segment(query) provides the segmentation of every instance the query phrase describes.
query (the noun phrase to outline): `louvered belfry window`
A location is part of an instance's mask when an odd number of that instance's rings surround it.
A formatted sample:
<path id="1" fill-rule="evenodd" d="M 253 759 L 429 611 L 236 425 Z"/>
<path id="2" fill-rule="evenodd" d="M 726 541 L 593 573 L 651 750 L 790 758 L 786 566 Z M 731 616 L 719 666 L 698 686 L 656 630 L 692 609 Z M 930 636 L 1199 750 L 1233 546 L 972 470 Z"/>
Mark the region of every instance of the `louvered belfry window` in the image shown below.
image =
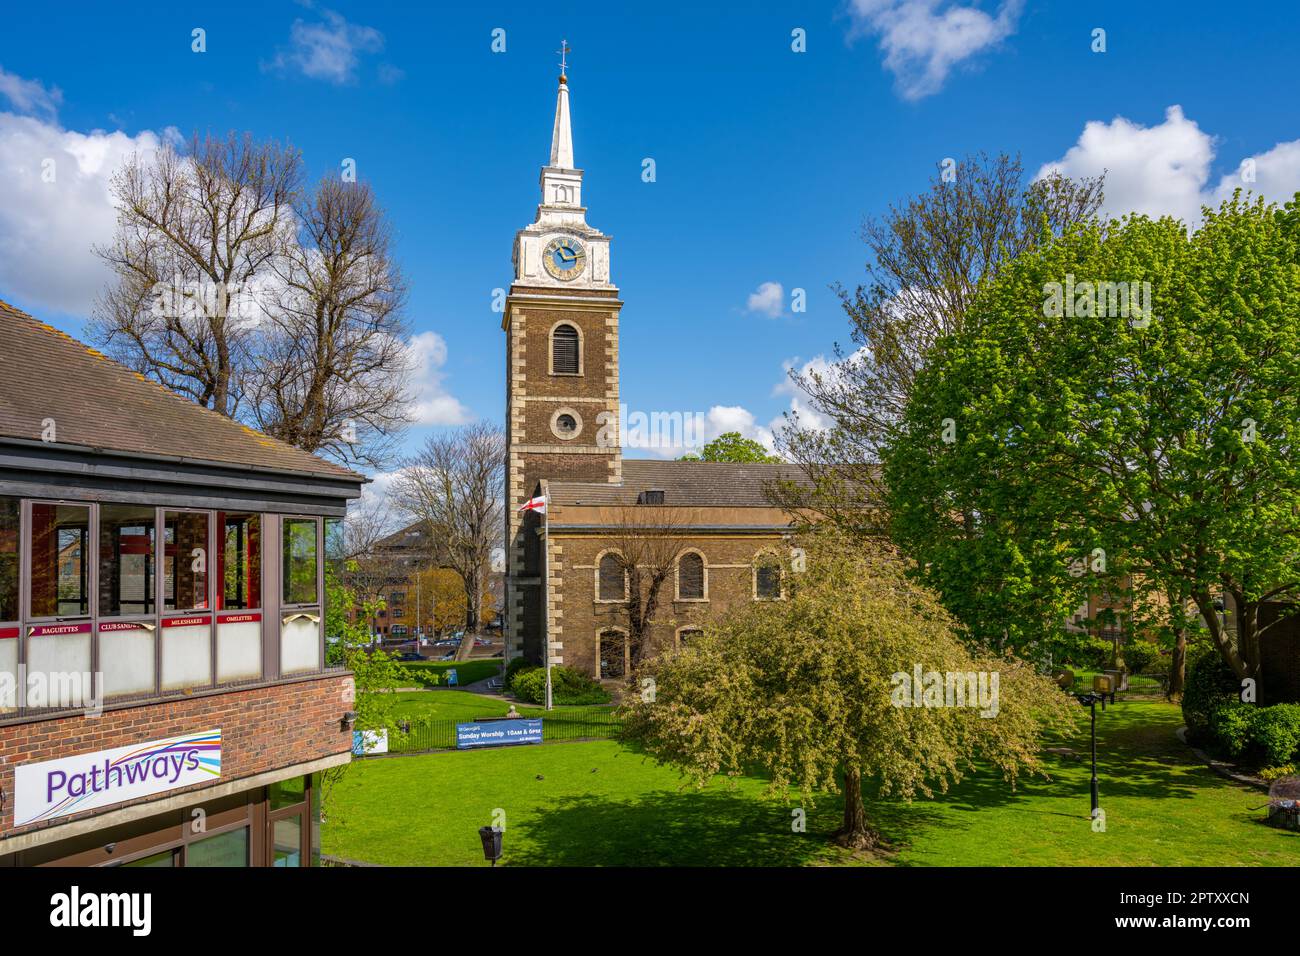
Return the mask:
<path id="1" fill-rule="evenodd" d="M 579 370 L 579 335 L 577 329 L 568 324 L 557 326 L 552 335 L 552 369 L 554 374 L 577 374 Z"/>
<path id="2" fill-rule="evenodd" d="M 626 597 L 625 579 L 624 572 L 620 558 L 614 554 L 606 554 L 601 559 L 599 565 L 599 599 L 603 601 L 615 601 L 622 600 Z"/>
<path id="3" fill-rule="evenodd" d="M 681 600 L 702 599 L 704 595 L 704 561 L 700 555 L 692 552 L 684 554 L 679 560 L 678 577 L 678 595 Z"/>

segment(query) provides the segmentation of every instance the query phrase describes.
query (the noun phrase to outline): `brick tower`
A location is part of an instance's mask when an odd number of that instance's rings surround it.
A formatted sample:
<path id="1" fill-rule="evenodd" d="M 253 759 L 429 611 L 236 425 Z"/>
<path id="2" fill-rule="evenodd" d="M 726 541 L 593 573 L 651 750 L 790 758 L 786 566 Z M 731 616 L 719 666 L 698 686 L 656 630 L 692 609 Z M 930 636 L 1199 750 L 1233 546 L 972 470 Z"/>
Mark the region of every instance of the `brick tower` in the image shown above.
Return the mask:
<path id="1" fill-rule="evenodd" d="M 587 224 L 582 197 L 583 170 L 575 168 L 565 65 L 561 64 L 549 162 L 540 170 L 541 199 L 534 222 L 516 234 L 513 251 L 514 274 L 502 324 L 506 337 L 507 518 L 506 523 L 506 660 L 522 654 L 535 663 L 543 662 L 542 556 L 539 544 L 541 519 L 531 511 L 521 515 L 517 508 L 538 492 L 544 481 L 621 482 L 621 459 L 617 431 L 619 392 L 618 363 L 618 320 L 622 303 L 610 275 L 610 237 Z"/>

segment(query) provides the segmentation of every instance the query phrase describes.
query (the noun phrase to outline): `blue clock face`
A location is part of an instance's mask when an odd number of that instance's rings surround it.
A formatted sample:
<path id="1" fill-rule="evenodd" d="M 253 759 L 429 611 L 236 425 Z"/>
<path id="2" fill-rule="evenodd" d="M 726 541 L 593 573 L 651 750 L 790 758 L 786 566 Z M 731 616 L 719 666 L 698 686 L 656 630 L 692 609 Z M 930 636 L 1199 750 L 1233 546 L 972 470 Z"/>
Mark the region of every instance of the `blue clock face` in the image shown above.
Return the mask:
<path id="1" fill-rule="evenodd" d="M 572 279 L 584 270 L 586 255 L 581 243 L 571 237 L 558 237 L 550 242 L 546 247 L 543 254 L 543 262 L 548 273 L 557 279 Z"/>

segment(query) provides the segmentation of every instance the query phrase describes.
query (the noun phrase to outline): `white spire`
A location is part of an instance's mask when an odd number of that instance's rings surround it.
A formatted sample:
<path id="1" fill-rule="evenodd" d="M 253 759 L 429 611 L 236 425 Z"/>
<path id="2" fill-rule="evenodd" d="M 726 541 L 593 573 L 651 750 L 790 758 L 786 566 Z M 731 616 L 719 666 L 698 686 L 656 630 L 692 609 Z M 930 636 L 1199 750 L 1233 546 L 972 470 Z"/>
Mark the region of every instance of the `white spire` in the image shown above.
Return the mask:
<path id="1" fill-rule="evenodd" d="M 567 82 L 566 75 L 560 74 L 549 166 L 554 168 L 571 169 L 575 168 L 574 161 Z"/>

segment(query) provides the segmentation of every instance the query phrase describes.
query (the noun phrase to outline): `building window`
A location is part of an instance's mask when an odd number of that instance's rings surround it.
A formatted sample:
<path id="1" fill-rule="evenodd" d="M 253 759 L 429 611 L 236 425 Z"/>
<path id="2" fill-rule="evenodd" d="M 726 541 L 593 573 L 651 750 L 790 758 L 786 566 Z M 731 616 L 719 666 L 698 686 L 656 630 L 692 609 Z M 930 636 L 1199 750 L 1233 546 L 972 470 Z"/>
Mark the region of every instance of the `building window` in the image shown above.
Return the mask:
<path id="1" fill-rule="evenodd" d="M 156 559 L 155 508 L 129 505 L 103 504 L 99 510 L 99 613 L 102 618 L 152 617 L 155 611 Z M 155 687 L 156 634 L 154 622 L 123 620 L 99 623 L 96 634 L 103 693 L 106 698 L 151 693 Z"/>
<path id="2" fill-rule="evenodd" d="M 282 540 L 284 614 L 281 619 L 280 671 L 283 675 L 316 671 L 322 663 L 321 618 L 318 605 L 319 599 L 318 575 L 320 570 L 318 543 L 318 521 L 313 518 L 285 517 L 283 521 Z"/>
<path id="3" fill-rule="evenodd" d="M 626 635 L 620 631 L 611 629 L 599 633 L 599 662 L 601 679 L 623 678 L 625 672 Z"/>
<path id="4" fill-rule="evenodd" d="M 694 627 L 684 627 L 678 633 L 678 642 L 681 649 L 689 646 L 703 633 L 702 629 Z"/>
<path id="5" fill-rule="evenodd" d="M 36 503 L 32 505 L 30 611 L 32 618 L 89 617 L 88 570 L 86 561 L 90 511 L 89 506 Z"/>
<path id="6" fill-rule="evenodd" d="M 0 497 L 0 621 L 18 621 L 19 574 L 19 541 L 20 499 Z"/>
<path id="7" fill-rule="evenodd" d="M 101 617 L 138 616 L 152 615 L 155 611 L 155 509 L 148 507 L 129 505 L 105 504 L 100 506 L 99 537 L 99 613 Z"/>
<path id="8" fill-rule="evenodd" d="M 598 601 L 614 602 L 626 600 L 627 596 L 627 578 L 621 557 L 615 553 L 605 553 L 600 559 L 598 566 Z"/>
<path id="9" fill-rule="evenodd" d="M 580 339 L 578 331 L 573 325 L 561 324 L 552 331 L 552 374 L 580 374 Z"/>
<path id="10" fill-rule="evenodd" d="M 761 555 L 754 569 L 754 595 L 757 600 L 776 600 L 782 596 L 782 572 L 778 559 L 771 555 Z"/>
<path id="11" fill-rule="evenodd" d="M 302 837 L 302 829 L 299 817 L 289 817 L 273 822 L 274 857 L 272 866 L 277 867 L 299 867 L 303 866 L 301 849 Z"/>
<path id="12" fill-rule="evenodd" d="M 217 512 L 217 524 L 220 541 L 217 598 L 218 613 L 217 630 L 217 682 L 223 682 L 258 679 L 263 676 L 262 624 L 261 620 L 262 552 L 261 515 L 254 513 Z"/>
<path id="13" fill-rule="evenodd" d="M 705 596 L 705 568 L 703 556 L 695 552 L 687 552 L 680 557 L 678 564 L 678 571 L 677 582 L 679 600 L 702 600 Z"/>
<path id="14" fill-rule="evenodd" d="M 185 848 L 185 857 L 184 866 L 189 867 L 249 867 L 249 828 L 245 826 L 189 843 Z"/>
<path id="15" fill-rule="evenodd" d="M 317 603 L 317 523 L 315 519 L 303 518 L 285 518 L 283 522 L 283 603 L 287 605 L 312 605 Z"/>
<path id="16" fill-rule="evenodd" d="M 578 412 L 571 408 L 564 407 L 556 410 L 551 417 L 550 426 L 553 434 L 558 438 L 565 441 L 571 440 L 578 437 L 582 429 L 582 419 Z"/>
<path id="17" fill-rule="evenodd" d="M 165 581 L 163 610 L 167 611 L 208 609 L 208 564 L 211 553 L 209 537 L 209 514 L 205 512 L 169 512 L 164 512 Z"/>
<path id="18" fill-rule="evenodd" d="M 238 610 L 257 609 L 262 606 L 260 597 L 261 579 L 261 538 L 260 515 L 253 513 L 218 512 L 218 525 L 222 540 L 219 573 L 221 586 L 218 590 L 218 610 Z"/>

